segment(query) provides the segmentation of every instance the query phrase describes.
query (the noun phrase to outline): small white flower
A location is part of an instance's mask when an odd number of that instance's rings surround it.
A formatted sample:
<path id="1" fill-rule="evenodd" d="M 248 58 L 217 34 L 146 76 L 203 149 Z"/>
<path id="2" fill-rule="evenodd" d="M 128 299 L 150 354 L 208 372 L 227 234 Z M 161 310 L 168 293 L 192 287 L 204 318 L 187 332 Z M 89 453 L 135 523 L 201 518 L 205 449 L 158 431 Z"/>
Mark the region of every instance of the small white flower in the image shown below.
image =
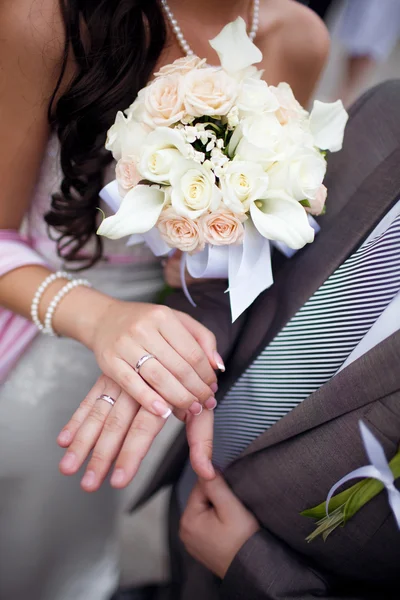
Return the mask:
<path id="1" fill-rule="evenodd" d="M 209 152 L 216 146 L 215 140 L 211 139 L 207 145 L 206 147 L 206 151 Z"/>
<path id="2" fill-rule="evenodd" d="M 177 161 L 171 172 L 171 179 L 172 193 L 171 198 L 172 206 L 179 215 L 192 219 L 196 219 L 209 210 L 215 210 L 219 207 L 221 199 L 221 193 L 215 182 L 215 176 L 211 170 L 194 161 L 181 159 Z"/>
<path id="3" fill-rule="evenodd" d="M 216 144 L 217 148 L 222 150 L 225 146 L 224 141 L 222 138 L 218 138 Z"/>
<path id="4" fill-rule="evenodd" d="M 214 148 L 211 152 L 211 157 L 210 161 L 213 166 L 213 168 L 218 168 L 223 167 L 228 161 L 229 163 L 229 158 L 219 149 L 218 148 Z"/>
<path id="5" fill-rule="evenodd" d="M 232 130 L 236 128 L 239 124 L 239 110 L 237 106 L 235 106 L 237 105 L 233 106 L 230 112 L 228 113 L 227 118 L 228 129 Z"/>

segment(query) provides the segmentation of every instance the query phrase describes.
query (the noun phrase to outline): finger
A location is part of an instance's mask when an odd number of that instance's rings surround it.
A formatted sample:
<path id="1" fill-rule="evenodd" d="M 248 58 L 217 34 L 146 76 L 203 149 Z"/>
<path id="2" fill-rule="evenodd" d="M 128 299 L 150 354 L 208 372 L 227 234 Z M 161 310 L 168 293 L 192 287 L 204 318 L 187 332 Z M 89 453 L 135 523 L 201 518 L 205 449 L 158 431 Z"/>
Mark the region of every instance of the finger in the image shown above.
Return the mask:
<path id="1" fill-rule="evenodd" d="M 111 480 L 111 485 L 116 488 L 124 488 L 130 483 L 138 471 L 141 463 L 147 454 L 154 440 L 166 422 L 162 417 L 158 417 L 148 412 L 142 407 L 138 412 L 132 423 L 116 462 L 114 471 Z"/>
<path id="2" fill-rule="evenodd" d="M 202 413 L 202 406 L 197 402 L 197 398 L 185 387 L 179 382 L 176 378 L 163 364 L 171 364 L 174 360 L 174 356 L 170 357 L 172 348 L 165 342 L 161 336 L 157 335 L 149 342 L 149 347 L 148 351 L 137 347 L 132 348 L 126 340 L 121 345 L 121 354 L 126 362 L 131 366 L 136 365 L 141 358 L 150 351 L 155 357 L 144 362 L 140 368 L 139 377 L 150 386 L 151 389 L 159 394 L 163 398 L 166 403 L 167 409 L 173 407 L 184 411 L 189 410 L 196 415 Z M 145 403 L 145 399 L 135 393 L 134 397 L 138 399 L 143 406 L 148 410 L 150 409 Z M 208 389 L 205 395 L 208 399 L 212 392 Z M 159 354 L 155 355 L 158 349 Z M 152 409 L 148 412 L 155 412 Z M 161 357 L 159 361 L 158 356 Z"/>
<path id="3" fill-rule="evenodd" d="M 97 398 L 104 393 L 107 379 L 103 374 L 97 381 L 75 412 L 70 420 L 61 431 L 57 439 L 57 443 L 62 447 L 68 447 L 74 439 L 76 433 L 89 414 Z"/>
<path id="4" fill-rule="evenodd" d="M 59 466 L 61 472 L 65 475 L 71 475 L 77 472 L 89 455 L 100 435 L 106 419 L 113 407 L 106 400 L 96 399 L 89 413 L 76 433 L 72 442 L 67 452 L 62 459 Z M 112 398 L 117 402 L 122 389 L 113 381 L 107 377 L 105 387 L 103 392 Z"/>
<path id="5" fill-rule="evenodd" d="M 172 410 L 168 403 L 153 389 L 148 385 L 140 375 L 136 373 L 133 367 L 122 359 L 117 358 L 110 365 L 106 367 L 109 374 L 128 395 L 134 398 L 149 412 L 156 416 L 161 416 L 165 421 L 171 414 Z M 147 353 L 145 350 L 141 350 L 141 356 Z"/>
<path id="6" fill-rule="evenodd" d="M 189 521 L 196 518 L 196 517 L 210 509 L 210 504 L 207 496 L 201 486 L 198 482 L 193 489 L 190 495 L 184 512 L 183 519 Z"/>
<path id="7" fill-rule="evenodd" d="M 90 492 L 96 491 L 100 487 L 108 473 L 122 446 L 125 438 L 134 418 L 139 411 L 140 405 L 124 391 L 122 391 L 115 405 L 106 419 L 100 436 L 93 450 L 91 458 L 87 466 L 85 474 L 81 482 L 82 488 Z"/>
<path id="8" fill-rule="evenodd" d="M 209 386 L 202 380 L 190 364 L 167 343 L 161 335 L 152 340 L 152 351 L 168 372 L 172 374 L 176 379 L 200 404 L 204 405 L 208 400 L 213 399 L 217 388 L 216 384 Z M 152 383 L 146 378 L 146 370 L 150 367 L 155 366 L 149 361 L 143 365 L 140 373 L 148 383 L 154 387 Z M 171 398 L 164 397 L 171 402 Z"/>
<path id="9" fill-rule="evenodd" d="M 221 521 L 230 521 L 237 514 L 237 510 L 242 508 L 243 506 L 239 499 L 237 498 L 221 475 L 217 474 L 213 480 L 206 481 L 202 480 L 200 484 L 204 493 L 214 507 L 217 514 Z"/>
<path id="10" fill-rule="evenodd" d="M 193 319 L 190 315 L 177 311 L 177 316 L 186 328 L 196 340 L 207 356 L 210 363 L 214 368 L 224 372 L 225 368 L 224 362 L 217 350 L 216 339 L 214 334 L 195 319 Z"/>
<path id="11" fill-rule="evenodd" d="M 214 415 L 213 411 L 207 410 L 197 417 L 190 415 L 187 416 L 186 425 L 187 436 L 190 452 L 190 460 L 193 469 L 199 477 L 208 480 L 215 478 L 216 474 L 211 461 L 212 457 L 213 441 L 213 431 Z"/>
<path id="12" fill-rule="evenodd" d="M 217 379 L 213 368 L 207 356 L 192 334 L 188 330 L 185 325 L 179 318 L 162 323 L 160 328 L 160 332 L 163 337 L 196 372 L 203 381 L 210 386 L 216 383 Z"/>

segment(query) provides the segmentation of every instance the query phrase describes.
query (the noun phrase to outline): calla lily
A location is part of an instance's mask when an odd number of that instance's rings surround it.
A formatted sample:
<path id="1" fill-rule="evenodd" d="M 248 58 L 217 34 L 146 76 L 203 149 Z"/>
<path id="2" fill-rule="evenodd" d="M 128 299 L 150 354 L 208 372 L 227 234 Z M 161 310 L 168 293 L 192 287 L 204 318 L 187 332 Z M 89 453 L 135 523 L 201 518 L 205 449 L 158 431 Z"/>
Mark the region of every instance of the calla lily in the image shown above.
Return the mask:
<path id="1" fill-rule="evenodd" d="M 309 224 L 307 215 L 303 207 L 296 201 L 283 191 L 277 190 L 278 191 L 270 190 L 263 197 L 252 204 L 250 208 L 251 217 L 255 226 L 262 236 L 270 240 L 282 242 L 291 248 L 296 249 L 300 249 L 307 243 L 313 242 L 314 238 L 314 231 Z"/>
<path id="2" fill-rule="evenodd" d="M 105 219 L 103 221 L 98 229 L 97 233 L 111 239 L 117 239 L 135 234 L 142 234 L 147 232 L 155 226 L 161 213 L 166 201 L 166 194 L 163 188 L 158 186 L 138 185 L 124 197 L 116 214 Z"/>
<path id="3" fill-rule="evenodd" d="M 344 108 L 341 100 L 331 103 L 324 103 L 316 100 L 310 115 L 310 129 L 314 139 L 315 145 L 322 150 L 328 150 L 333 152 L 339 151 L 342 147 L 345 127 L 348 119 L 348 114 Z"/>
<path id="4" fill-rule="evenodd" d="M 254 64 L 261 62 L 263 57 L 262 53 L 250 39 L 247 33 L 245 21 L 239 16 L 234 22 L 230 23 L 223 28 L 219 35 L 209 42 L 211 46 L 217 53 L 220 59 L 222 68 L 230 74 L 234 74 L 244 70 Z"/>

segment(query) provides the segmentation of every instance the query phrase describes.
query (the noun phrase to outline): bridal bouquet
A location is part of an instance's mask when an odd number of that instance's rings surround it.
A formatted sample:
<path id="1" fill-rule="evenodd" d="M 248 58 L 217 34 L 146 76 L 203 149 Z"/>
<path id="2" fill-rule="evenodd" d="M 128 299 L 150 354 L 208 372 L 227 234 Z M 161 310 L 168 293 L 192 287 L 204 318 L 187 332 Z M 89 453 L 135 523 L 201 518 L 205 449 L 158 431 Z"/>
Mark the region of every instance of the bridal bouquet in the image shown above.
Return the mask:
<path id="1" fill-rule="evenodd" d="M 125 113 L 119 112 L 108 134 L 106 148 L 112 152 L 116 162 L 116 179 L 103 190 L 101 196 L 116 213 L 102 221 L 97 234 L 115 239 L 131 235 L 130 243 L 145 241 L 157 255 L 167 254 L 172 248 L 184 252 L 182 265 L 194 277 L 228 277 L 233 320 L 250 305 L 259 294 L 272 284 L 270 249 L 271 242 L 288 254 L 313 241 L 315 225 L 311 216 L 323 213 L 327 190 L 323 183 L 326 170 L 326 151 L 334 152 L 341 148 L 347 116 L 341 101 L 329 104 L 316 101 L 310 115 L 297 101 L 289 85 L 270 86 L 261 79 L 262 72 L 253 65 L 262 60 L 262 54 L 247 36 L 245 22 L 239 18 L 224 28 L 210 43 L 220 57 L 221 67 L 212 67 L 196 56 L 182 58 L 161 69 Z"/>

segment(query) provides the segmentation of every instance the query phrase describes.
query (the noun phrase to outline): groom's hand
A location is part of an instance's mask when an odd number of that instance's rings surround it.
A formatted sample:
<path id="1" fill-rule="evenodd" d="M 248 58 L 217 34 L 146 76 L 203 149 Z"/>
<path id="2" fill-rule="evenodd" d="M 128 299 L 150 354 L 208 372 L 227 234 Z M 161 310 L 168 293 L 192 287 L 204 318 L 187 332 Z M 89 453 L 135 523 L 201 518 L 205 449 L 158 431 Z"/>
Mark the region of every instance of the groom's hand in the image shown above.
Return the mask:
<path id="1" fill-rule="evenodd" d="M 260 527 L 254 516 L 250 513 L 233 493 L 222 477 L 219 475 L 211 481 L 199 481 L 190 496 L 187 507 L 181 519 L 180 536 L 188 552 L 197 560 L 222 579 L 225 575 L 235 556 L 242 546 Z"/>

